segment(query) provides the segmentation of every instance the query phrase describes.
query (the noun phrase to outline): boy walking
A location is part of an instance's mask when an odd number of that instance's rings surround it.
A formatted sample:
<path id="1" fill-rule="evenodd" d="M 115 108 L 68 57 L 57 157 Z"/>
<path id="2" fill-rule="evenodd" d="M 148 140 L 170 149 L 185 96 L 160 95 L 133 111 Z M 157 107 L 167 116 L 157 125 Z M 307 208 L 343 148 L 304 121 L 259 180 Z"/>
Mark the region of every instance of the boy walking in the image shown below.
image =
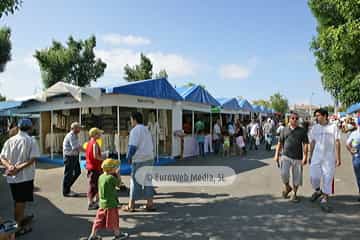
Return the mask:
<path id="1" fill-rule="evenodd" d="M 111 159 L 105 159 L 102 164 L 102 168 L 104 173 L 99 177 L 99 208 L 96 215 L 93 225 L 91 234 L 87 240 L 98 240 L 102 238 L 97 235 L 98 230 L 102 229 L 106 229 L 114 231 L 114 240 L 118 240 L 125 239 L 130 235 L 124 232 L 120 232 L 119 227 L 119 222 L 118 197 L 116 187 L 120 184 L 118 172 L 119 165 L 119 161 Z M 117 179 L 114 175 L 118 176 Z"/>

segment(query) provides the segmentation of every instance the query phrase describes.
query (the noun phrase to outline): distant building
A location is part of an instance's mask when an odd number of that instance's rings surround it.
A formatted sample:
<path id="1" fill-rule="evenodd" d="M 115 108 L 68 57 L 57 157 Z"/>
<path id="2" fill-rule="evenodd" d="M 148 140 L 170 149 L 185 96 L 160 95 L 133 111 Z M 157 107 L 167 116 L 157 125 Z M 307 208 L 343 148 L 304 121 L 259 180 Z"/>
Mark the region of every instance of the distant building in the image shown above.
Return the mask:
<path id="1" fill-rule="evenodd" d="M 316 105 L 302 104 L 295 104 L 291 106 L 290 105 L 290 110 L 294 111 L 298 113 L 300 118 L 303 118 L 304 120 L 308 120 L 312 117 L 314 110 L 319 108 L 320 107 Z"/>

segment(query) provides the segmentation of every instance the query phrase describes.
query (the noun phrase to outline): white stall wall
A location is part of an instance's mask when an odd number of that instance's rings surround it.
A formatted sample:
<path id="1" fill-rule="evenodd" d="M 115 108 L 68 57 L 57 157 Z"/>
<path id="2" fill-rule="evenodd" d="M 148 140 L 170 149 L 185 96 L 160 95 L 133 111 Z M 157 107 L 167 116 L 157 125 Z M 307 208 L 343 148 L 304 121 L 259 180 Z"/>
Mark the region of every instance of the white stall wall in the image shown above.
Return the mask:
<path id="1" fill-rule="evenodd" d="M 182 107 L 180 102 L 176 102 L 178 103 L 174 103 L 172 114 L 172 121 L 173 133 L 176 131 L 178 130 L 182 130 L 183 123 L 182 122 Z M 174 134 L 173 134 L 172 147 L 172 156 L 175 157 L 180 156 L 181 152 L 181 141 L 179 137 L 174 136 Z"/>

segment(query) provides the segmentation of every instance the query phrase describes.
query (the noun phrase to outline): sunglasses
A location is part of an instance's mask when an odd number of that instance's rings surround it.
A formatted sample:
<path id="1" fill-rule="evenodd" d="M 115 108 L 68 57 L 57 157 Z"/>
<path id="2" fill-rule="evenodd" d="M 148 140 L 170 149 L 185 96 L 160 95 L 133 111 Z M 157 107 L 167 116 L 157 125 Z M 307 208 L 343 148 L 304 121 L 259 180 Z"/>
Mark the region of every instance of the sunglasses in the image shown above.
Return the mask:
<path id="1" fill-rule="evenodd" d="M 291 117 L 291 120 L 298 120 L 298 118 L 296 117 Z"/>

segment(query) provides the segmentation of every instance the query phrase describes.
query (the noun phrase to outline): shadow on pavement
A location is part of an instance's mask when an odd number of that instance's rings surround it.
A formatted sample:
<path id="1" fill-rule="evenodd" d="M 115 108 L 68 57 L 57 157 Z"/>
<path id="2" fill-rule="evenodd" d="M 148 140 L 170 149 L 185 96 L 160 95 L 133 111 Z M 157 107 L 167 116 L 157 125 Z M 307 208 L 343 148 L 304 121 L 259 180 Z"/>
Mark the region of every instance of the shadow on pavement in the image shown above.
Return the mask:
<path id="1" fill-rule="evenodd" d="M 159 212 L 155 214 L 122 214 L 121 218 L 126 222 L 136 223 L 136 227 L 129 232 L 137 239 L 212 239 L 276 239 L 280 240 L 295 239 L 358 239 L 360 232 L 358 225 L 360 221 L 360 208 L 354 197 L 348 196 L 337 196 L 332 199 L 334 213 L 326 214 L 321 211 L 317 203 L 310 203 L 307 198 L 302 198 L 302 202 L 297 204 L 291 203 L 285 200 L 275 198 L 270 195 L 260 195 L 241 198 L 234 198 L 218 200 L 208 203 L 158 203 Z"/>

